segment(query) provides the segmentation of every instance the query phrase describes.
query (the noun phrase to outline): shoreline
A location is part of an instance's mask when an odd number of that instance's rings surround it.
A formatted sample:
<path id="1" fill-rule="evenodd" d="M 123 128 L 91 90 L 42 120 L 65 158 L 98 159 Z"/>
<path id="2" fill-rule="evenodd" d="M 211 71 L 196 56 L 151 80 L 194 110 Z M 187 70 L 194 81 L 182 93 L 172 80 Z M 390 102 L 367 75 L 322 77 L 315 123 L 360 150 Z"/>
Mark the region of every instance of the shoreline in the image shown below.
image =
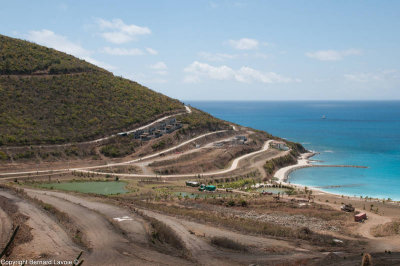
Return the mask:
<path id="1" fill-rule="evenodd" d="M 292 186 L 303 189 L 306 187 L 316 192 L 328 194 L 334 196 L 343 197 L 343 196 L 352 198 L 359 199 L 359 197 L 354 195 L 350 195 L 346 193 L 340 194 L 324 190 L 323 188 L 311 186 L 306 186 L 301 184 L 297 184 L 288 182 L 289 176 L 294 171 L 305 168 L 314 167 L 337 167 L 360 168 L 368 168 L 367 166 L 349 165 L 312 165 L 310 158 L 319 153 L 317 152 L 308 152 L 300 154 L 297 164 L 284 167 L 278 170 L 273 176 L 279 180 L 275 181 L 281 183 L 285 185 Z M 384 200 L 387 201 L 388 197 L 384 198 L 372 197 L 367 197 L 371 200 L 380 201 Z M 396 199 L 398 198 L 390 200 L 395 203 L 400 202 L 400 198 Z M 366 197 L 361 195 L 364 199 Z"/>

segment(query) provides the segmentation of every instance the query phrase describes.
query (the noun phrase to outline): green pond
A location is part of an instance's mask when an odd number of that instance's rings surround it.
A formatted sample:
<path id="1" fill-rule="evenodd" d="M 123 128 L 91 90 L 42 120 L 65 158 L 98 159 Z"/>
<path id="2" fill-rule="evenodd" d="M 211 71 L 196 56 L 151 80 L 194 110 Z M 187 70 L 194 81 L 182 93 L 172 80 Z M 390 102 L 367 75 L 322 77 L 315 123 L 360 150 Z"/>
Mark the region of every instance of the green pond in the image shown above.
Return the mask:
<path id="1" fill-rule="evenodd" d="M 281 193 L 279 194 L 283 194 L 287 192 L 289 190 L 284 188 L 268 187 L 262 187 L 264 188 L 259 188 L 255 191 L 262 193 L 260 192 L 268 192 L 276 194 Z"/>
<path id="2" fill-rule="evenodd" d="M 74 182 L 54 183 L 40 184 L 39 187 L 49 189 L 56 189 L 60 190 L 73 191 L 85 193 L 90 193 L 106 195 L 121 194 L 129 192 L 125 187 L 127 184 L 126 182 L 116 181 L 92 181 L 88 182 Z"/>

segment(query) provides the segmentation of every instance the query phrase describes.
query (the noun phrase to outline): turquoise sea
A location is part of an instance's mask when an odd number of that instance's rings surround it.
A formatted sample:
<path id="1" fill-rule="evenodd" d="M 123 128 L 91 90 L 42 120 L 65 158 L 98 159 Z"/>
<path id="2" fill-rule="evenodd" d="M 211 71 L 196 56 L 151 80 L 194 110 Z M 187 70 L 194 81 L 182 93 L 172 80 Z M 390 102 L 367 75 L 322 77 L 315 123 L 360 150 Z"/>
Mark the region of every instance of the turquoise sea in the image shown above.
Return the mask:
<path id="1" fill-rule="evenodd" d="M 189 104 L 210 113 L 216 117 L 243 125 L 266 131 L 277 136 L 301 143 L 308 149 L 321 153 L 312 159 L 321 160 L 320 164 L 342 164 L 367 166 L 367 169 L 351 168 L 308 168 L 295 171 L 290 176 L 290 182 L 319 188 L 328 192 L 353 196 L 365 196 L 400 200 L 400 101 L 367 101 L 363 102 L 343 101 L 320 101 L 264 102 L 186 102 Z M 327 119 L 321 119 L 324 114 Z"/>

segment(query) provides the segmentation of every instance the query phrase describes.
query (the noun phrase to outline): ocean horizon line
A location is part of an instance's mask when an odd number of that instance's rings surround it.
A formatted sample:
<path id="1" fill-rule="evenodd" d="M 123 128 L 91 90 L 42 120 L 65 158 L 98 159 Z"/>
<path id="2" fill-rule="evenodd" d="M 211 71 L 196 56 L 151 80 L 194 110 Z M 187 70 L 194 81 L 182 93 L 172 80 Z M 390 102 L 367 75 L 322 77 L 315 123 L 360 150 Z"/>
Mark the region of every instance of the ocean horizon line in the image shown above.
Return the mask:
<path id="1" fill-rule="evenodd" d="M 229 100 L 231 99 L 223 100 L 217 100 L 213 99 L 207 100 L 197 100 L 199 99 L 193 100 L 184 100 L 180 99 L 180 101 L 189 103 L 192 102 L 377 102 L 375 103 L 382 102 L 400 102 L 400 99 L 393 99 L 373 100 L 361 100 L 357 99 L 351 100 L 353 99 L 335 100 L 289 100 L 291 99 L 283 100 Z"/>

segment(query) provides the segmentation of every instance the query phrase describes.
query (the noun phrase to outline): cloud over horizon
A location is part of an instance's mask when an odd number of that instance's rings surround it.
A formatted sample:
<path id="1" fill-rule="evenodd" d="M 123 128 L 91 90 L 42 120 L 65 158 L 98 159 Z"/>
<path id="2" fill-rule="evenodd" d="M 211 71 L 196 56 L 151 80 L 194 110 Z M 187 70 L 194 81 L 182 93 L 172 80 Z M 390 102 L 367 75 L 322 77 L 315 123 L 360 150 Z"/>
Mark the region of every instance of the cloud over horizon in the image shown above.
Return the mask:
<path id="1" fill-rule="evenodd" d="M 187 83 L 196 83 L 200 81 L 205 78 L 217 80 L 231 80 L 243 83 L 248 83 L 257 82 L 269 84 L 277 83 L 301 82 L 301 79 L 295 79 L 286 77 L 278 74 L 274 72 L 264 72 L 254 69 L 250 67 L 244 66 L 237 70 L 235 70 L 225 65 L 219 66 L 214 66 L 201 62 L 195 61 L 183 70 L 187 75 L 185 76 L 183 81 Z"/>
<path id="2" fill-rule="evenodd" d="M 397 80 L 398 82 L 400 79 L 400 71 L 395 69 L 390 69 L 392 70 L 386 70 L 374 72 L 355 73 L 349 74 L 344 74 L 345 79 L 349 81 L 356 82 L 364 83 L 371 82 L 384 82 Z"/>
<path id="3" fill-rule="evenodd" d="M 107 20 L 101 18 L 97 18 L 96 22 L 102 32 L 100 35 L 107 41 L 116 44 L 121 44 L 129 42 L 137 39 L 137 36 L 142 35 L 147 35 L 151 34 L 151 30 L 147 27 L 143 27 L 132 24 L 129 25 L 124 23 L 121 19 L 117 19 Z"/>
<path id="4" fill-rule="evenodd" d="M 123 56 L 135 56 L 142 55 L 146 54 L 140 49 L 136 48 L 124 49 L 126 48 L 117 48 L 105 47 L 101 49 L 101 52 L 112 55 Z"/>

